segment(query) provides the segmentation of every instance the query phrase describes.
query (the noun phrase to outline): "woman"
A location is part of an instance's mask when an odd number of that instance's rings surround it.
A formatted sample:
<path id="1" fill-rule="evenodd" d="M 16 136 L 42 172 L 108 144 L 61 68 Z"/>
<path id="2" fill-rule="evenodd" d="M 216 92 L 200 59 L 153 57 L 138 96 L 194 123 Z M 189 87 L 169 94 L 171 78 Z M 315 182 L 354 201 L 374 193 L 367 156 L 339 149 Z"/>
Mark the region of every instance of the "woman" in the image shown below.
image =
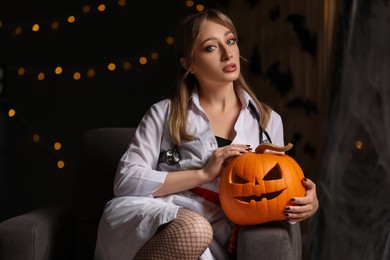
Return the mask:
<path id="1" fill-rule="evenodd" d="M 232 158 L 251 151 L 264 141 L 272 141 L 274 145 L 284 146 L 282 120 L 278 114 L 257 99 L 242 77 L 240 70 L 240 55 L 237 43 L 237 33 L 231 20 L 224 14 L 216 10 L 207 10 L 187 17 L 179 24 L 175 40 L 177 56 L 181 65 L 176 91 L 170 99 L 163 100 L 152 105 L 141 121 L 127 150 L 120 161 L 114 183 L 114 198 L 107 204 L 100 222 L 95 255 L 97 259 L 230 259 L 226 249 L 231 236 L 232 224 L 227 218 L 220 206 L 212 200 L 218 195 L 219 177 L 224 165 Z M 303 182 L 307 189 L 307 196 L 294 198 L 296 205 L 286 210 L 286 220 L 301 221 L 313 215 L 318 207 L 315 184 L 306 178 Z"/>

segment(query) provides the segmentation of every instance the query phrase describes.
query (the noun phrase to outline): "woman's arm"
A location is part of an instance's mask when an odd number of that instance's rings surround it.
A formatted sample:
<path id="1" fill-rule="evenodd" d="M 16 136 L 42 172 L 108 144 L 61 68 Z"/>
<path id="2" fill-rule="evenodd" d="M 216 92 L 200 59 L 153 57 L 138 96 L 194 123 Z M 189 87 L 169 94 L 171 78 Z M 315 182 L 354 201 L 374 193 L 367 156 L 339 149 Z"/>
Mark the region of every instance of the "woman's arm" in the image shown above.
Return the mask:
<path id="1" fill-rule="evenodd" d="M 214 150 L 207 164 L 203 168 L 196 170 L 190 170 L 173 172 L 169 172 L 166 177 L 165 180 L 159 189 L 154 192 L 152 196 L 160 196 L 169 194 L 181 191 L 190 189 L 212 181 L 220 175 L 223 167 L 226 162 L 231 158 L 240 155 L 249 151 L 248 146 L 243 144 L 233 144 L 227 146 L 221 147 Z"/>

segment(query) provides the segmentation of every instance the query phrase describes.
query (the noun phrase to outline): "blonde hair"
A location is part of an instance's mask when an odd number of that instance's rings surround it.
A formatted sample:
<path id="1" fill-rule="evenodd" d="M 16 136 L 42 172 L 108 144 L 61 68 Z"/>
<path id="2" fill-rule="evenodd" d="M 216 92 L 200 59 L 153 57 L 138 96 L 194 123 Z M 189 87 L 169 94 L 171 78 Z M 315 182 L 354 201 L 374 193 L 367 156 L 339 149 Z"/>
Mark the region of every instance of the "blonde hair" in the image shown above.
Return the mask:
<path id="1" fill-rule="evenodd" d="M 178 63 L 183 59 L 187 62 L 186 66 L 179 66 L 179 70 L 177 78 L 176 88 L 172 95 L 169 121 L 170 133 L 172 139 L 174 143 L 180 145 L 182 140 L 187 141 L 193 140 L 195 138 L 187 132 L 187 119 L 190 96 L 194 88 L 198 85 L 196 78 L 190 73 L 188 69 L 192 65 L 194 49 L 198 42 L 199 36 L 206 21 L 210 19 L 219 19 L 237 38 L 237 32 L 233 23 L 229 17 L 220 11 L 213 9 L 208 9 L 204 11 L 186 16 L 178 25 L 175 37 L 175 47 Z M 259 124 L 264 130 L 270 118 L 271 109 L 269 106 L 259 101 L 254 93 L 246 82 L 241 72 L 236 82 L 236 85 L 246 91 L 254 101 L 256 106 L 260 112 L 261 117 Z"/>

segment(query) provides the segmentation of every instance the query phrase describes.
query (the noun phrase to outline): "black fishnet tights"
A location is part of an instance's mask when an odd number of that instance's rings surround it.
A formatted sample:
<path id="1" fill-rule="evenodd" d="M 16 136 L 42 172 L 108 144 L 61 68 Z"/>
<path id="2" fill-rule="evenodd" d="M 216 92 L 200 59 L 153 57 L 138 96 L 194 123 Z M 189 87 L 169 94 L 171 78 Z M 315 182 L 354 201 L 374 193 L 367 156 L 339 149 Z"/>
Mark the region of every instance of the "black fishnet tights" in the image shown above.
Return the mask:
<path id="1" fill-rule="evenodd" d="M 134 259 L 136 260 L 155 259 L 163 259 L 172 260 L 176 259 L 185 260 L 194 260 L 199 258 L 210 244 L 213 236 L 211 225 L 209 223 L 204 217 L 188 209 L 181 208 L 178 212 L 177 218 L 161 227 L 156 233 L 138 252 Z"/>

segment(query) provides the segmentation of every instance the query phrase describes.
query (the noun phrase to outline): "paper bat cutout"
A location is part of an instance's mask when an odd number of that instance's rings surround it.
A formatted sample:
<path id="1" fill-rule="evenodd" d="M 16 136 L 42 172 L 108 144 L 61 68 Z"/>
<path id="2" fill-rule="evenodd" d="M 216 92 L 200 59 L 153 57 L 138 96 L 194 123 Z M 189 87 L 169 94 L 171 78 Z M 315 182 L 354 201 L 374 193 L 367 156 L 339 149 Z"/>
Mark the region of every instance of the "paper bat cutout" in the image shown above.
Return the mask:
<path id="1" fill-rule="evenodd" d="M 287 17 L 287 21 L 292 23 L 294 31 L 295 31 L 301 43 L 302 48 L 305 52 L 306 51 L 312 55 L 312 56 L 316 56 L 317 48 L 317 38 L 315 34 L 310 32 L 310 30 L 306 27 L 305 22 L 305 18 L 303 15 L 297 14 L 292 14 Z"/>
<path id="2" fill-rule="evenodd" d="M 282 72 L 280 66 L 280 61 L 275 61 L 269 68 L 266 75 L 267 78 L 270 79 L 272 85 L 274 85 L 281 94 L 283 96 L 291 89 L 293 84 L 292 75 L 290 69 L 286 72 Z"/>
<path id="3" fill-rule="evenodd" d="M 302 98 L 296 97 L 288 102 L 286 105 L 286 107 L 293 108 L 299 108 L 303 109 L 306 113 L 308 116 L 311 113 L 317 114 L 318 112 L 316 103 L 309 100 L 310 99 L 303 100 Z"/>

